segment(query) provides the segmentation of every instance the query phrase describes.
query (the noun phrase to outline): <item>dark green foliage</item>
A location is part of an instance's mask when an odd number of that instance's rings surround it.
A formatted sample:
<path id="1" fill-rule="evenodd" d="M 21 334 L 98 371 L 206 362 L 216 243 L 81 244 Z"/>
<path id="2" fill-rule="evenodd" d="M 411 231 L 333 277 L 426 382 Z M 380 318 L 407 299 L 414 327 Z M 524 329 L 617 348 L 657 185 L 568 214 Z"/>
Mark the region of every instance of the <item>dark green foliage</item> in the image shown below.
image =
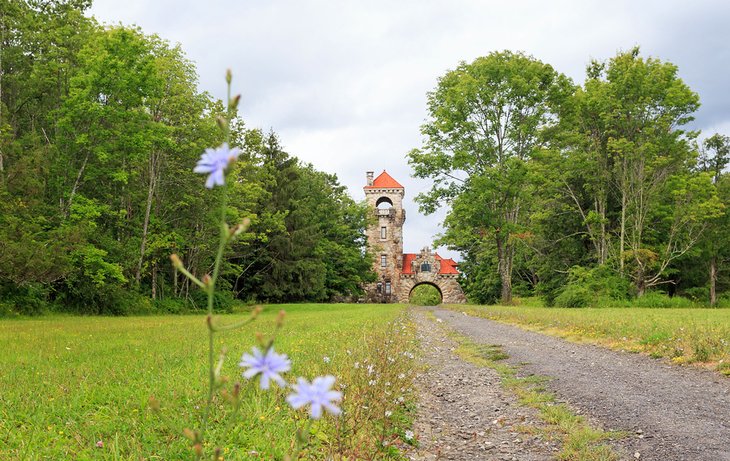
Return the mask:
<path id="1" fill-rule="evenodd" d="M 461 284 L 467 298 L 471 303 L 484 304 L 493 304 L 499 302 L 501 293 L 501 282 L 498 274 L 494 269 L 492 264 L 484 263 L 484 258 L 476 263 L 476 255 L 469 255 L 465 260 L 460 263 L 459 268 L 467 276 L 462 278 Z"/>
<path id="2" fill-rule="evenodd" d="M 366 209 L 352 200 L 334 176 L 317 171 L 310 165 L 304 165 L 283 151 L 276 136 L 272 133 L 266 136 L 254 136 L 250 145 L 254 168 L 246 173 L 251 181 L 259 181 L 260 189 L 250 205 L 250 214 L 253 218 L 249 240 L 234 244 L 230 270 L 226 277 L 234 285 L 239 298 L 264 302 L 321 301 L 342 300 L 360 294 L 362 282 L 373 280 L 370 258 L 362 253 L 365 246 Z"/>

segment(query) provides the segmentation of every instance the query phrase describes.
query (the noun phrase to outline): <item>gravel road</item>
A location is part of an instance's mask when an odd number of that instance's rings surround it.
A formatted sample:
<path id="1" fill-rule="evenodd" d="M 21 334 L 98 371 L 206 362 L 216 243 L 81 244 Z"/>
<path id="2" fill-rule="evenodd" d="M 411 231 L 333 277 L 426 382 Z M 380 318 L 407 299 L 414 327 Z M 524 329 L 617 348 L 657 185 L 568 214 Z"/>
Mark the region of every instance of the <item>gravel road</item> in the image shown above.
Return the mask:
<path id="1" fill-rule="evenodd" d="M 561 339 L 523 330 L 517 327 L 438 308 L 433 313 L 452 328 L 479 343 L 502 345 L 510 357 L 509 362 L 520 365 L 525 374 L 537 374 L 552 378 L 548 386 L 559 398 L 600 424 L 605 429 L 629 431 L 632 435 L 621 444 L 633 455 L 638 454 L 638 459 L 664 461 L 730 461 L 730 380 L 710 371 L 676 366 L 638 354 L 617 352 L 593 346 L 570 343 Z"/>
<path id="2" fill-rule="evenodd" d="M 418 443 L 418 448 L 412 448 L 408 454 L 409 459 L 416 461 L 456 460 L 463 461 L 500 460 L 540 461 L 552 459 L 559 448 L 555 442 L 545 441 L 540 437 L 526 432 L 524 428 L 540 428 L 543 424 L 534 409 L 520 406 L 512 393 L 503 389 L 498 374 L 490 368 L 475 366 L 459 358 L 453 351 L 456 345 L 433 320 L 426 319 L 422 311 L 415 313 L 414 318 L 418 327 L 418 336 L 421 346 L 420 358 L 424 362 L 425 370 L 417 380 L 420 396 L 414 430 Z M 532 434 L 538 434 L 539 430 L 532 430 Z"/>

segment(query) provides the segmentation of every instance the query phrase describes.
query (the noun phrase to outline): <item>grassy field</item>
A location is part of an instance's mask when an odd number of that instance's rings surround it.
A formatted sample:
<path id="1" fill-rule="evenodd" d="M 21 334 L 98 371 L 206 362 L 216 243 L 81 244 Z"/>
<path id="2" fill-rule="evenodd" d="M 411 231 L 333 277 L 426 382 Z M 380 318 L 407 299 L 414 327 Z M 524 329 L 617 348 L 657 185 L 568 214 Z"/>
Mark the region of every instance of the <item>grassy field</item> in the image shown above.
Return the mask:
<path id="1" fill-rule="evenodd" d="M 182 435 L 185 428 L 197 428 L 201 405 L 205 402 L 207 337 L 203 316 L 178 316 L 114 318 L 84 317 L 56 317 L 0 321 L 0 459 L 82 459 L 191 459 L 190 442 Z M 269 335 L 274 329 L 274 319 L 280 308 L 287 310 L 286 322 L 276 341 L 276 350 L 290 355 L 293 370 L 284 377 L 291 383 L 298 375 L 310 379 L 321 374 L 335 374 L 344 394 L 342 418 L 327 417 L 313 424 L 310 450 L 303 451 L 304 458 L 363 459 L 377 452 L 377 459 L 398 459 L 396 447 L 409 424 L 408 407 L 415 397 L 409 393 L 413 371 L 414 332 L 402 318 L 403 306 L 391 305 L 308 305 L 268 306 L 258 320 L 248 327 L 219 335 L 221 345 L 230 350 L 222 373 L 233 381 L 242 380 L 237 364 L 242 353 L 254 346 L 256 330 Z M 243 382 L 241 413 L 229 419 L 231 413 L 219 399 L 207 447 L 222 446 L 222 459 L 279 459 L 291 450 L 296 429 L 306 423 L 306 412 L 292 410 L 285 402 L 287 390 L 261 391 L 253 383 Z M 160 402 L 161 408 L 157 413 L 149 408 L 150 395 Z M 241 314 L 223 317 L 227 321 L 245 318 Z"/>
<path id="2" fill-rule="evenodd" d="M 696 363 L 715 368 L 725 374 L 730 374 L 730 309 L 708 309 L 702 308 L 680 309 L 654 308 L 547 308 L 521 305 L 517 306 L 465 306 L 451 305 L 453 310 L 517 325 L 580 342 L 590 342 L 616 349 L 648 353 L 655 357 L 666 357 L 676 363 Z"/>

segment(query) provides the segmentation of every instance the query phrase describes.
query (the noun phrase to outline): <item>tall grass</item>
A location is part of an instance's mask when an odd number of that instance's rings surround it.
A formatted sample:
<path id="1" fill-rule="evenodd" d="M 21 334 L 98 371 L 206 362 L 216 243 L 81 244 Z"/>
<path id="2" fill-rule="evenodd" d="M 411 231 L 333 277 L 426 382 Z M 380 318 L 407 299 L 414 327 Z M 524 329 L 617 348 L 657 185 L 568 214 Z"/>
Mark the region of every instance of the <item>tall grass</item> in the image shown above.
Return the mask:
<path id="1" fill-rule="evenodd" d="M 697 363 L 709 365 L 726 374 L 730 372 L 730 310 L 701 308 L 589 308 L 548 308 L 536 306 L 462 306 L 452 305 L 451 309 L 482 317 L 523 326 L 539 331 L 576 341 L 585 341 L 600 344 L 611 348 L 648 353 L 655 357 L 665 357 L 677 363 Z"/>

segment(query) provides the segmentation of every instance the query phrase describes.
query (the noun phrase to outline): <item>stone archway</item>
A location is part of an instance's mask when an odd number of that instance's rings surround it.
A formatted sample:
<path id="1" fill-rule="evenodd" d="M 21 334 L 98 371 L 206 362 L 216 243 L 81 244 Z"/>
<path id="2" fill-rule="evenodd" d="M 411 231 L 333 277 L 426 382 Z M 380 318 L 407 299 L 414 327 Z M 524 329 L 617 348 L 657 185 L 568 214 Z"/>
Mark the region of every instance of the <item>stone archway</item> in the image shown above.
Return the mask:
<path id="1" fill-rule="evenodd" d="M 466 302 L 466 298 L 458 282 L 457 274 L 442 274 L 431 272 L 421 272 L 413 274 L 402 274 L 400 278 L 400 282 L 396 298 L 399 303 L 408 303 L 412 290 L 418 285 L 426 283 L 435 286 L 441 294 L 442 303 L 447 304 L 461 304 Z"/>

